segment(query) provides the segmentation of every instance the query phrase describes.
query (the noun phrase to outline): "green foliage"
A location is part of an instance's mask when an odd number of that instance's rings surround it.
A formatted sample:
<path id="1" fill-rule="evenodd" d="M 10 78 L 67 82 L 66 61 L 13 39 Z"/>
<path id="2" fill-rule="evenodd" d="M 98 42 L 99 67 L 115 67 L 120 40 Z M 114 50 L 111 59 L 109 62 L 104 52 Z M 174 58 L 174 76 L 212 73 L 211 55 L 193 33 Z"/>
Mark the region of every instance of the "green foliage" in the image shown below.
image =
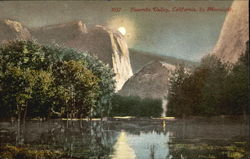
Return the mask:
<path id="1" fill-rule="evenodd" d="M 140 97 L 136 96 L 125 96 L 115 95 L 112 100 L 112 109 L 111 114 L 114 116 L 128 116 L 147 117 L 159 117 L 161 114 L 163 110 L 162 109 L 162 103 L 160 99 L 153 99 L 147 98 L 141 99 Z"/>
<path id="2" fill-rule="evenodd" d="M 214 141 L 206 143 L 205 141 L 201 142 L 199 139 L 199 143 L 198 143 L 194 141 L 175 141 L 171 143 L 170 144 L 170 153 L 173 158 L 178 159 L 186 158 L 205 159 L 239 159 L 246 158 L 248 155 L 248 148 L 247 142 L 242 143 L 240 144 L 236 142 L 228 141 Z"/>
<path id="3" fill-rule="evenodd" d="M 53 67 L 53 74 L 55 79 L 53 88 L 56 92 L 53 97 L 54 101 L 58 102 L 56 106 L 60 105 L 59 109 L 63 109 L 65 113 L 73 113 L 74 116 L 80 117 L 80 115 L 87 116 L 94 107 L 95 106 L 99 91 L 98 83 L 99 79 L 89 70 L 85 67 L 82 63 L 74 61 L 62 62 L 57 62 Z M 59 111 L 62 113 L 62 110 Z"/>
<path id="4" fill-rule="evenodd" d="M 18 147 L 7 145 L 3 146 L 0 146 L 0 158 L 13 159 L 36 159 L 40 158 L 53 159 L 57 159 L 64 158 L 65 154 L 63 152 L 51 150 L 45 150 L 47 149 L 40 150 L 36 150 L 25 148 Z"/>
<path id="5" fill-rule="evenodd" d="M 168 98 L 169 103 L 168 104 L 168 115 L 175 115 L 179 116 L 183 114 L 181 113 L 184 112 L 188 113 L 188 110 L 185 104 L 184 105 L 186 98 L 179 98 L 186 96 L 183 94 L 190 93 L 185 91 L 184 91 L 182 87 L 184 87 L 184 81 L 189 77 L 189 73 L 186 71 L 182 65 L 178 65 L 175 72 L 173 72 L 173 76 L 170 79 L 170 86 Z"/>
<path id="6" fill-rule="evenodd" d="M 168 107 L 168 115 L 181 116 L 199 115 L 203 115 L 207 116 L 224 114 L 225 115 L 237 115 L 244 114 L 248 111 L 249 89 L 248 84 L 249 80 L 248 73 L 249 70 L 248 59 L 249 50 L 247 48 L 246 52 L 230 70 L 229 64 L 221 62 L 217 57 L 213 56 L 208 56 L 202 59 L 200 66 L 196 68 L 192 74 L 185 73 L 184 69 L 182 67 L 178 67 L 173 77 L 170 81 L 171 85 L 168 98 L 169 102 Z"/>
<path id="7" fill-rule="evenodd" d="M 99 92 L 96 103 L 95 108 L 92 112 L 93 117 L 94 116 L 108 116 L 110 112 L 111 108 L 111 99 L 115 91 L 115 81 L 114 79 L 115 75 L 108 65 L 105 64 L 96 57 L 95 56 L 91 56 L 85 53 L 80 53 L 70 48 L 64 48 L 56 46 L 46 46 L 42 49 L 49 54 L 46 55 L 46 56 L 48 60 L 47 65 L 47 67 L 51 67 L 50 64 L 55 62 L 58 61 L 71 61 L 69 60 L 77 61 L 83 63 L 86 67 L 88 69 L 96 76 L 99 78 L 98 84 L 99 88 Z"/>
<path id="8" fill-rule="evenodd" d="M 28 101 L 33 97 L 31 97 L 32 93 L 32 89 L 35 83 L 34 76 L 34 71 L 28 70 L 23 70 L 19 68 L 14 66 L 11 66 L 6 68 L 5 72 L 2 74 L 1 79 L 1 104 L 1 108 L 2 106 L 4 111 L 5 109 L 7 114 L 12 114 L 23 113 L 23 111 L 27 109 L 27 105 Z M 3 107 L 3 105 L 5 105 L 8 107 Z"/>
<path id="9" fill-rule="evenodd" d="M 43 117 L 47 117 L 50 112 L 51 102 L 52 102 L 51 98 L 54 94 L 55 96 L 55 92 L 52 88 L 54 81 L 54 77 L 51 71 L 36 71 L 36 73 L 33 78 L 34 80 L 35 78 L 35 83 L 33 87 L 32 100 L 30 100 L 28 105 L 29 105 L 27 113 L 27 116 L 32 117 L 39 117 L 37 116 Z"/>
<path id="10" fill-rule="evenodd" d="M 249 91 L 250 93 L 249 86 L 249 66 L 250 68 L 249 61 L 249 51 L 248 42 L 247 44 L 247 48 L 245 54 L 242 55 L 238 61 L 233 67 L 225 82 L 224 87 L 225 88 L 223 93 L 224 95 L 223 100 L 225 104 L 225 106 L 230 114 L 246 114 L 249 110 Z"/>
<path id="11" fill-rule="evenodd" d="M 57 46 L 42 46 L 33 41 L 12 41 L 0 47 L 0 101 L 1 103 L 0 108 L 6 112 L 0 117 L 9 117 L 15 115 L 17 111 L 18 116 L 29 117 L 35 117 L 39 116 L 43 117 L 56 115 L 59 116 L 65 116 L 70 113 L 74 117 L 96 115 L 108 115 L 110 108 L 111 98 L 115 89 L 114 74 L 110 68 L 95 57 L 70 49 Z"/>

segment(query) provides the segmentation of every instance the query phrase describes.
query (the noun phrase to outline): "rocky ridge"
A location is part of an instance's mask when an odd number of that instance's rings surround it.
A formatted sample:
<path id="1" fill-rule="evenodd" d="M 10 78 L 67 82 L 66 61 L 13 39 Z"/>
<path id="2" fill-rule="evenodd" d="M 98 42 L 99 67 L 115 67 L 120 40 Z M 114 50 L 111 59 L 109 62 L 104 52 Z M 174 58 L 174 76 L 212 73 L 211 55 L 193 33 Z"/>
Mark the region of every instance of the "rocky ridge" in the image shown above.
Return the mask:
<path id="1" fill-rule="evenodd" d="M 216 56 L 222 60 L 224 62 L 228 62 L 233 63 L 237 62 L 240 56 L 244 53 L 245 53 L 246 47 L 246 43 L 249 39 L 249 14 L 248 1 L 244 1 L 244 0 L 240 1 L 236 0 L 232 3 L 231 8 L 233 9 L 228 13 L 223 24 L 219 38 L 216 45 L 213 50 L 212 54 Z"/>

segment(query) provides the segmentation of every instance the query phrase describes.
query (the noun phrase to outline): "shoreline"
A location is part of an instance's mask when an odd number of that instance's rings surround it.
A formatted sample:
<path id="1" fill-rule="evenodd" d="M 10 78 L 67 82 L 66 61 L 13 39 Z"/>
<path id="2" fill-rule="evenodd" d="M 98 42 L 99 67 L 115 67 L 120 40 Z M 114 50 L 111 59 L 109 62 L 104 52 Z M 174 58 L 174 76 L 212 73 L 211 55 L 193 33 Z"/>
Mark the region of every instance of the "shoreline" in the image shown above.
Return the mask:
<path id="1" fill-rule="evenodd" d="M 104 121 L 127 121 L 125 120 L 134 121 L 139 121 L 158 120 L 172 121 L 181 120 L 219 120 L 228 119 L 244 121 L 249 121 L 249 115 L 246 116 L 246 117 L 243 115 L 220 115 L 218 116 L 212 116 L 208 117 L 202 116 L 189 116 L 184 118 L 176 117 L 143 117 L 125 116 L 119 116 L 109 117 L 97 118 L 93 118 L 90 120 L 90 118 L 40 118 L 40 117 L 28 119 L 24 120 L 26 121 L 44 121 L 53 120 L 58 121 L 56 120 L 65 121 Z M 1 120 L 0 118 L 0 122 L 6 122 L 8 121 L 13 122 L 18 120 L 15 118 L 2 118 Z"/>

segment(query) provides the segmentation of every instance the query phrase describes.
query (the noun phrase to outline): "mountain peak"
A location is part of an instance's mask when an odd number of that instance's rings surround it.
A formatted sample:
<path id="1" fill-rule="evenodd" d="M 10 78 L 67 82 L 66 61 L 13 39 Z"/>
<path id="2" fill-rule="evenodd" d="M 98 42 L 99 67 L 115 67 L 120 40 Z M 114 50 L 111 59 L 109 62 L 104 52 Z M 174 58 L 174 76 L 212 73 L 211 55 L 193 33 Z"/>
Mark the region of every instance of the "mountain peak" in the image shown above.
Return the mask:
<path id="1" fill-rule="evenodd" d="M 143 67 L 140 71 L 136 73 L 127 81 L 119 92 L 119 94 L 127 96 L 139 96 L 143 98 L 149 97 L 150 98 L 156 98 L 161 99 L 167 96 L 167 92 L 169 85 L 169 80 L 171 76 L 173 71 L 175 70 L 175 66 L 162 61 L 156 60 Z"/>
<path id="2" fill-rule="evenodd" d="M 4 43 L 2 42 L 15 39 L 23 40 L 26 40 L 31 39 L 31 35 L 28 29 L 19 22 L 14 20 L 5 19 L 1 19 L 3 20 L 0 20 L 0 43 Z"/>

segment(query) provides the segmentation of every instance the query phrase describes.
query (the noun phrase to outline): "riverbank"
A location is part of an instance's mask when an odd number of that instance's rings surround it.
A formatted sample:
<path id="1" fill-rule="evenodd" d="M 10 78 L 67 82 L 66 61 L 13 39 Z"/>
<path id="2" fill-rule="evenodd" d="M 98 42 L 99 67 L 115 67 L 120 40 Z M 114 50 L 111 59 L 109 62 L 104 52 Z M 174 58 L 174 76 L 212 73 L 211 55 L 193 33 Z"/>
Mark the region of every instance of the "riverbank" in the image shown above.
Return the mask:
<path id="1" fill-rule="evenodd" d="M 30 145 L 20 146 L 16 146 L 8 144 L 4 145 L 1 145 L 0 148 L 0 158 L 5 159 L 74 159 L 69 156 L 67 156 L 65 152 L 57 150 L 46 149 L 45 147 L 41 148 L 35 148 Z"/>
<path id="2" fill-rule="evenodd" d="M 106 159 L 121 155 L 125 153 L 121 152 L 121 144 L 125 144 L 127 148 L 125 151 L 134 152 L 137 159 L 151 159 L 150 156 L 154 155 L 154 158 L 169 158 L 170 154 L 174 159 L 179 159 L 181 154 L 186 158 L 204 159 L 212 156 L 216 159 L 232 159 L 238 159 L 246 157 L 249 153 L 249 125 L 236 118 L 230 119 L 224 117 L 210 118 L 175 119 L 163 118 L 156 119 L 146 118 L 117 117 L 111 119 L 103 120 L 103 122 L 99 119 L 95 119 L 91 122 L 84 120 L 64 120 L 60 119 L 44 120 L 27 120 L 24 125 L 14 121 L 10 121 L 0 122 L 0 139 L 1 143 L 0 158 L 4 158 L 3 155 L 9 155 L 8 159 L 21 159 L 27 159 L 37 157 L 36 159 L 83 159 L 98 158 Z"/>
<path id="3" fill-rule="evenodd" d="M 174 117 L 157 117 L 159 118 L 151 117 L 144 117 L 126 116 L 117 116 L 111 117 L 95 118 L 89 119 L 91 118 L 38 118 L 40 117 L 34 118 L 29 118 L 25 120 L 29 121 L 39 121 L 54 120 L 73 121 L 114 121 L 124 120 L 137 121 L 157 120 L 165 120 L 169 121 L 182 120 L 209 120 L 213 121 L 226 119 L 233 120 L 242 121 L 246 121 L 250 120 L 249 115 L 245 116 L 241 115 L 220 115 L 218 116 L 212 116 L 208 117 L 200 116 L 189 116 L 184 118 Z M 0 118 L 0 122 L 14 121 L 18 121 L 17 120 L 16 118 Z"/>

